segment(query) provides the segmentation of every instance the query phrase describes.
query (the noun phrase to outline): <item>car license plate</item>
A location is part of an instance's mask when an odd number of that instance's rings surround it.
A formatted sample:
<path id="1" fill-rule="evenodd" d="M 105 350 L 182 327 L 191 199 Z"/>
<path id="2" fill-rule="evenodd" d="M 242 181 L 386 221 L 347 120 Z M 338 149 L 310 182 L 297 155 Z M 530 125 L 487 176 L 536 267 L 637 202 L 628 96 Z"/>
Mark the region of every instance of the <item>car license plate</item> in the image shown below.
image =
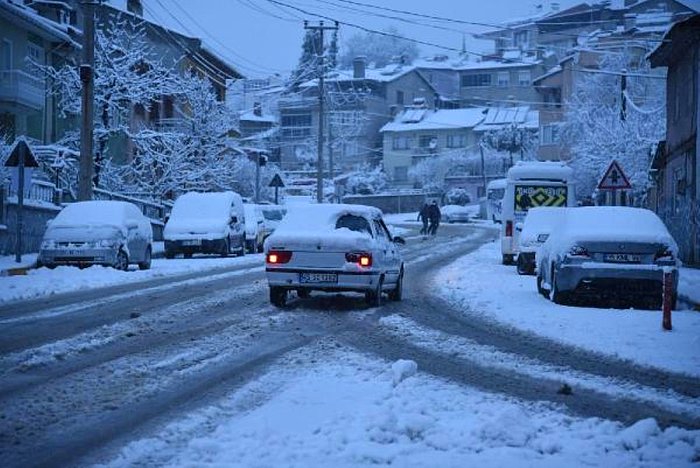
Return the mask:
<path id="1" fill-rule="evenodd" d="M 201 245 L 201 240 L 199 239 L 193 239 L 189 240 L 184 240 L 182 243 L 183 246 L 196 246 Z"/>
<path id="2" fill-rule="evenodd" d="M 615 253 L 610 254 L 606 254 L 603 259 L 607 262 L 616 263 L 641 263 L 641 256 L 635 254 Z"/>
<path id="3" fill-rule="evenodd" d="M 549 235 L 550 234 L 544 233 L 538 235 L 537 240 L 538 242 L 543 243 L 548 239 Z"/>
<path id="4" fill-rule="evenodd" d="M 333 273 L 300 273 L 299 280 L 300 283 L 337 283 L 337 274 Z"/>

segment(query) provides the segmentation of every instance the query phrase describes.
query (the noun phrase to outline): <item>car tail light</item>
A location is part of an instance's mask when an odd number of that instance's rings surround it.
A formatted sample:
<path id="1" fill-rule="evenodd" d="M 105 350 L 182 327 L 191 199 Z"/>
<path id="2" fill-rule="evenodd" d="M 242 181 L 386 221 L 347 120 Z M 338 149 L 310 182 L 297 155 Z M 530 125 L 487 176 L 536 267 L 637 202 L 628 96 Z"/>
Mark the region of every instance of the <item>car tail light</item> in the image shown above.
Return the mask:
<path id="1" fill-rule="evenodd" d="M 674 262 L 674 255 L 668 246 L 664 246 L 656 252 L 654 259 L 655 263 L 660 261 L 665 262 Z"/>
<path id="2" fill-rule="evenodd" d="M 513 225 L 512 221 L 508 221 L 506 222 L 505 231 L 505 236 L 508 237 L 512 237 L 513 233 Z"/>
<path id="3" fill-rule="evenodd" d="M 568 256 L 573 257 L 590 257 L 588 250 L 586 248 L 579 245 L 575 245 L 573 246 L 572 246 L 568 253 Z"/>
<path id="4" fill-rule="evenodd" d="M 351 253 L 346 253 L 345 257 L 347 262 L 355 263 L 362 267 L 372 267 L 372 257 L 371 253 L 361 252 L 353 252 Z"/>
<path id="5" fill-rule="evenodd" d="M 268 252 L 266 260 L 268 264 L 285 264 L 289 262 L 292 256 L 292 251 L 275 251 L 277 250 Z"/>

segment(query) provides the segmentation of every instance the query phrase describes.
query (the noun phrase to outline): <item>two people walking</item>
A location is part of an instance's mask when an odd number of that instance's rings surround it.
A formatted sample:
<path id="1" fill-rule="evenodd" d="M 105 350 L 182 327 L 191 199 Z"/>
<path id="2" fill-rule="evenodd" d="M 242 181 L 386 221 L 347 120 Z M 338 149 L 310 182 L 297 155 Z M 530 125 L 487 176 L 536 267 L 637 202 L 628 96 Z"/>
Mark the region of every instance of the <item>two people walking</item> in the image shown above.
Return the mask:
<path id="1" fill-rule="evenodd" d="M 423 226 L 420 232 L 423 235 L 430 235 L 435 236 L 438 228 L 441 217 L 441 213 L 436 201 L 433 201 L 430 205 L 426 203 L 420 211 L 418 215 L 418 220 L 423 222 Z"/>

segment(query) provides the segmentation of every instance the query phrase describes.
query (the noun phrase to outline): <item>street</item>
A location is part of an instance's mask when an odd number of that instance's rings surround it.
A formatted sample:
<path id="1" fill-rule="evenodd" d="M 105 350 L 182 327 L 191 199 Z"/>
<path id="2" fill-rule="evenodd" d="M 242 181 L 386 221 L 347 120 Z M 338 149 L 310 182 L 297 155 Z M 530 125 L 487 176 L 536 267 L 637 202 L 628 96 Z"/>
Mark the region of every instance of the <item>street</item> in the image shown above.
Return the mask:
<path id="1" fill-rule="evenodd" d="M 422 240 L 411 226 L 403 252 L 407 267 L 404 302 L 385 302 L 381 308 L 367 308 L 361 295 L 313 295 L 307 299 L 294 298 L 285 310 L 270 306 L 262 263 L 243 265 L 31 300 L 6 306 L 0 314 L 0 409 L 0 450 L 4 466 L 82 466 L 113 461 L 129 443 L 153 436 L 165 426 L 231 396 L 280 365 L 287 368 L 291 380 L 303 355 L 305 364 L 324 364 L 338 349 L 389 362 L 412 359 L 420 371 L 457 385 L 520 401 L 552 403 L 573 417 L 600 418 L 628 424 L 654 417 L 660 427 L 700 428 L 700 415 L 691 409 L 700 394 L 700 378 L 644 367 L 569 346 L 490 321 L 477 311 L 459 310 L 436 295 L 431 282 L 439 268 L 497 238 L 495 230 L 469 225 L 444 225 L 435 239 Z M 573 395 L 561 391 L 562 382 L 575 373 L 578 380 L 603 382 L 601 386 L 575 385 Z M 249 398 L 238 409 L 241 413 L 266 404 L 272 396 L 262 394 L 259 399 Z M 122 459 L 121 464 L 140 463 L 160 465 L 174 463 L 170 458 L 157 459 L 154 454 L 144 460 Z M 480 352 L 458 352 L 445 346 L 451 340 L 464 340 Z M 546 377 L 532 370 L 548 368 Z M 282 388 L 289 382 L 278 381 L 274 384 Z M 520 362 L 514 368 L 503 363 Z"/>

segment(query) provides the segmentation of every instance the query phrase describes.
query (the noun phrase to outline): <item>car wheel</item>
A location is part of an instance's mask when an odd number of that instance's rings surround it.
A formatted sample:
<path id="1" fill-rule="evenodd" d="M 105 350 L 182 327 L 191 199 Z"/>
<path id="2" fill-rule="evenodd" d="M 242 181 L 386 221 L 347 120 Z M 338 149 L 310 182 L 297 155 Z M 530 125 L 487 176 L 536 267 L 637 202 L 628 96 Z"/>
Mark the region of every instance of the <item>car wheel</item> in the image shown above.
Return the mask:
<path id="1" fill-rule="evenodd" d="M 120 249 L 117 254 L 113 267 L 118 270 L 126 271 L 128 270 L 129 260 L 127 255 L 124 251 Z"/>
<path id="2" fill-rule="evenodd" d="M 551 300 L 555 303 L 561 305 L 565 305 L 569 303 L 569 293 L 567 293 L 560 291 L 557 282 L 556 278 L 556 274 L 553 267 L 552 272 L 551 282 L 552 280 Z"/>
<path id="3" fill-rule="evenodd" d="M 274 306 L 282 308 L 286 305 L 287 296 L 287 292 L 284 288 L 278 287 L 270 287 L 269 295 L 270 297 L 270 301 Z"/>
<path id="4" fill-rule="evenodd" d="M 365 292 L 365 300 L 367 304 L 371 307 L 377 307 L 381 306 L 381 299 L 383 284 L 383 276 L 380 276 L 376 289 L 369 291 Z"/>
<path id="5" fill-rule="evenodd" d="M 533 266 L 526 261 L 522 255 L 518 255 L 517 260 L 517 271 L 519 275 L 530 275 L 534 274 L 534 270 Z"/>
<path id="6" fill-rule="evenodd" d="M 549 290 L 546 289 L 542 287 L 543 280 L 541 276 L 538 274 L 536 280 L 538 293 L 542 295 L 543 297 L 548 298 L 549 298 Z"/>
<path id="7" fill-rule="evenodd" d="M 255 248 L 256 248 L 255 244 L 255 240 L 251 241 L 246 240 L 246 247 L 247 253 L 251 254 L 255 253 Z"/>
<path id="8" fill-rule="evenodd" d="M 223 246 L 221 254 L 220 252 L 221 257 L 226 257 L 229 255 L 230 251 L 230 241 L 227 237 L 224 241 L 224 245 Z"/>
<path id="9" fill-rule="evenodd" d="M 168 259 L 174 259 L 175 255 L 175 253 L 166 251 L 165 254 L 165 258 Z"/>
<path id="10" fill-rule="evenodd" d="M 193 255 L 191 252 L 189 253 L 185 253 L 183 254 L 183 258 L 187 259 L 191 259 Z"/>
<path id="11" fill-rule="evenodd" d="M 151 268 L 152 258 L 152 253 L 151 248 L 152 247 L 148 246 L 145 253 L 143 262 L 139 262 L 138 266 L 140 270 L 147 270 Z"/>
<path id="12" fill-rule="evenodd" d="M 238 256 L 245 256 L 247 247 L 247 243 L 244 237 L 240 240 L 240 249 L 238 252 Z"/>
<path id="13" fill-rule="evenodd" d="M 511 254 L 503 254 L 502 257 L 502 264 L 505 265 L 512 265 L 514 262 L 514 256 Z"/>
<path id="14" fill-rule="evenodd" d="M 310 291 L 306 289 L 299 289 L 295 292 L 297 292 L 297 296 L 300 298 L 305 299 L 310 297 Z"/>
<path id="15" fill-rule="evenodd" d="M 264 250 L 264 243 L 260 242 L 262 243 L 258 244 L 257 251 L 257 253 L 262 253 Z"/>
<path id="16" fill-rule="evenodd" d="M 389 292 L 389 299 L 393 301 L 401 301 L 403 292 L 403 284 L 404 270 L 402 269 L 399 275 L 396 286 L 393 290 Z"/>

